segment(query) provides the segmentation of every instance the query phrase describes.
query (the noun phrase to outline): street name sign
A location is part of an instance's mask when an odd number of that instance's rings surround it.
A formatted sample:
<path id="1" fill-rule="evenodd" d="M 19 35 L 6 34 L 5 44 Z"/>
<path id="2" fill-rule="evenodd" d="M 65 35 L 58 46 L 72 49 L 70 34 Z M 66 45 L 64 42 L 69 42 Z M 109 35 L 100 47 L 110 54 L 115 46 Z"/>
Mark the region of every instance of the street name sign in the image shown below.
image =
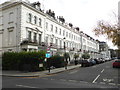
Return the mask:
<path id="1" fill-rule="evenodd" d="M 51 56 L 51 54 L 50 53 L 46 53 L 46 58 L 50 58 Z"/>

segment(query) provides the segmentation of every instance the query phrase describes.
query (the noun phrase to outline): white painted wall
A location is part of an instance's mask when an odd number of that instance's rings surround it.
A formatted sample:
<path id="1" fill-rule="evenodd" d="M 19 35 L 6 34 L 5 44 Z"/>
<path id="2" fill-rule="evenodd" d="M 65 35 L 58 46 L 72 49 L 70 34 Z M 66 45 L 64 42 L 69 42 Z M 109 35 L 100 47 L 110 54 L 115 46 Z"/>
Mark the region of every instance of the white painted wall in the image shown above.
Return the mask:
<path id="1" fill-rule="evenodd" d="M 45 42 L 45 38 L 47 35 L 48 39 L 48 43 L 52 42 L 50 40 L 52 36 L 53 38 L 53 43 L 55 43 L 55 40 L 57 37 L 58 41 L 58 47 L 60 44 L 60 40 L 62 40 L 62 47 L 64 46 L 64 42 L 63 38 L 66 37 L 65 42 L 67 42 L 69 43 L 67 47 L 68 51 L 69 51 L 70 48 L 75 48 L 75 52 L 77 52 L 77 50 L 81 49 L 81 46 L 83 50 L 96 51 L 98 52 L 99 44 L 94 41 L 89 39 L 85 36 L 83 35 L 82 37 L 80 33 L 74 31 L 76 30 L 72 29 L 71 29 L 63 25 L 62 25 L 58 22 L 51 18 L 45 14 L 44 14 L 32 7 L 26 4 L 21 4 L 19 1 L 19 4 L 14 4 L 9 7 L 8 6 L 8 5 L 4 7 L 3 11 L 0 12 L 0 18 L 4 17 L 2 21 L 0 21 L 0 33 L 4 32 L 2 33 L 4 34 L 0 34 L 0 42 L 2 42 L 2 44 L 0 44 L 0 47 L 3 46 L 3 50 L 6 51 L 9 49 L 13 49 L 13 51 L 20 51 L 20 44 L 24 39 L 28 38 L 28 30 L 31 30 L 33 34 L 33 32 L 37 32 L 37 34 L 39 34 L 42 33 L 42 42 Z M 30 12 L 34 18 L 34 16 L 36 16 L 42 19 L 42 26 L 40 27 L 37 22 L 37 24 L 35 24 L 33 22 L 33 18 L 31 23 L 28 22 L 28 17 L 27 17 Z M 10 45 L 9 46 L 8 42 L 10 38 L 9 37 L 9 33 L 8 29 L 12 31 L 12 37 L 11 35 L 12 40 L 12 44 Z M 13 13 L 12 19 L 11 17 L 12 22 L 9 22 L 9 13 Z M 55 33 L 55 27 L 57 27 L 58 31 L 58 33 Z M 48 30 L 46 30 L 46 21 L 48 24 Z M 53 32 L 51 32 L 51 23 L 53 26 Z M 63 30 L 65 31 L 65 35 L 63 37 Z M 61 28 L 61 34 L 60 36 L 59 31 Z M 66 36 L 66 32 L 68 32 L 68 37 Z M 12 28 L 14 30 L 12 30 L 8 28 Z M 69 37 L 69 34 L 71 34 L 71 37 Z M 70 43 L 72 43 L 71 47 L 70 44 Z M 32 37 L 33 39 L 33 35 L 32 33 Z M 38 39 L 38 35 L 37 36 L 37 40 Z M 72 36 L 73 34 L 73 38 L 71 38 Z M 91 44 L 87 43 L 90 42 Z M 75 40 L 74 38 L 75 36 Z M 32 47 L 31 45 L 30 47 Z M 0 49 L 1 51 L 1 47 Z M 2 31 L 3 30 L 5 31 Z"/>
<path id="2" fill-rule="evenodd" d="M 19 36 L 18 38 L 19 34 L 18 36 L 19 33 L 18 32 L 20 29 L 19 30 L 20 24 L 19 25 L 20 19 L 19 20 L 20 15 L 19 12 L 20 14 L 20 6 L 18 5 L 19 6 L 9 7 L 7 6 L 1 11 L 0 12 L 2 12 L 2 15 L 1 15 L 3 18 L 2 24 L 2 28 L 0 30 L 2 29 L 3 31 L 2 38 L 2 42 L 1 40 L 2 44 L 3 50 L 6 51 L 9 49 L 13 49 L 13 51 L 16 51 L 16 46 L 19 44 L 17 43 Z M 11 43 L 10 45 L 9 41 L 10 39 Z M 11 17 L 10 19 L 10 14 L 12 14 Z M 10 33 L 11 36 L 9 36 Z"/>

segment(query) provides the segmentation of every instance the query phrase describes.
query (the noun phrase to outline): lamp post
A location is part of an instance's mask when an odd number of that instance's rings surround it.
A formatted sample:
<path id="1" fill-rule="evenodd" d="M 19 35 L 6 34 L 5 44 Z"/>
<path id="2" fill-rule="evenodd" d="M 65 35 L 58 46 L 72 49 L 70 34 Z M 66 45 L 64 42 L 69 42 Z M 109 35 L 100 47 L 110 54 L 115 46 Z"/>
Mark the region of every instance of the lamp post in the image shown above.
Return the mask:
<path id="1" fill-rule="evenodd" d="M 67 69 L 67 60 L 66 53 L 66 49 L 65 40 L 66 38 L 64 36 L 63 40 L 64 38 L 64 59 L 65 65 L 65 69 Z"/>
<path id="2" fill-rule="evenodd" d="M 50 49 L 52 45 L 48 46 L 47 45 L 47 50 L 46 57 L 47 65 L 49 73 L 50 73 L 50 69 L 51 61 L 48 59 L 51 57 L 51 53 Z"/>

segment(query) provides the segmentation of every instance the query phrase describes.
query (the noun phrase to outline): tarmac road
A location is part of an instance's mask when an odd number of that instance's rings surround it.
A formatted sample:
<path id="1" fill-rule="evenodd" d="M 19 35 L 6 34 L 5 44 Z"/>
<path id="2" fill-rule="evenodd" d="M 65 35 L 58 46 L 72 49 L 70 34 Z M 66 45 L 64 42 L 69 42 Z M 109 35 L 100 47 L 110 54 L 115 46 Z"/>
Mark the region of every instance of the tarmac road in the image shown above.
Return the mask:
<path id="1" fill-rule="evenodd" d="M 46 88 L 83 88 L 99 88 L 99 90 L 103 90 L 101 89 L 108 90 L 118 90 L 118 89 L 120 86 L 119 69 L 117 68 L 112 68 L 112 62 L 114 61 L 111 61 L 107 62 L 100 64 L 89 67 L 82 67 L 72 70 L 66 71 L 64 72 L 51 75 L 44 76 L 40 77 L 30 77 L 25 78 L 11 77 L 3 77 L 2 80 L 3 81 L 2 84 L 3 88 L 43 88 L 41 89 Z"/>

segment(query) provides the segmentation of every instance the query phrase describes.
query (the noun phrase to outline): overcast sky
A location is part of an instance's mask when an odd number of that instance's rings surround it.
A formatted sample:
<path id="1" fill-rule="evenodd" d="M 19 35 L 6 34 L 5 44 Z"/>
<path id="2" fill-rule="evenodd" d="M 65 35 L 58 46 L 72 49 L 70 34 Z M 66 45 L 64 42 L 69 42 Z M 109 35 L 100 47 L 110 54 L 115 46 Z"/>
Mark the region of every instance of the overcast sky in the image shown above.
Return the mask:
<path id="1" fill-rule="evenodd" d="M 37 1 L 41 2 L 43 8 L 46 10 L 50 9 L 55 12 L 56 16 L 63 16 L 65 18 L 66 22 L 71 23 L 74 25 L 72 26 L 76 26 L 80 28 L 80 30 L 87 34 L 91 36 L 95 39 L 100 39 L 98 40 L 103 41 L 108 42 L 108 43 L 111 48 L 116 48 L 114 47 L 113 47 L 112 43 L 105 38 L 104 36 L 100 37 L 96 37 L 92 31 L 94 27 L 95 27 L 98 20 L 103 20 L 113 23 L 116 21 L 114 13 L 117 15 L 118 11 L 118 3 L 120 0 L 30 0 L 28 1 L 33 2 Z M 8 1 L 6 0 L 1 0 L 1 2 Z"/>

